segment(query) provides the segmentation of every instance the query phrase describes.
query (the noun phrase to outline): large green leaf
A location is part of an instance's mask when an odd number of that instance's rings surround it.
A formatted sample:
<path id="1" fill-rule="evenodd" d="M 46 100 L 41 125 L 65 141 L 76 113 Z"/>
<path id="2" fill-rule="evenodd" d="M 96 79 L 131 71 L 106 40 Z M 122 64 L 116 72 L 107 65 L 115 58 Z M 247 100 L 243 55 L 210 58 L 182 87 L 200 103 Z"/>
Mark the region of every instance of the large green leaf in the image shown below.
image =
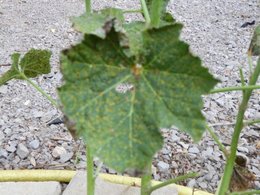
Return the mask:
<path id="1" fill-rule="evenodd" d="M 24 78 L 20 75 L 23 74 L 27 77 L 31 78 L 35 77 L 41 74 L 46 74 L 50 73 L 50 62 L 51 52 L 47 50 L 40 50 L 32 49 L 26 53 L 19 63 L 20 55 L 21 54 L 15 53 L 12 56 L 12 65 L 10 69 L 0 77 L 0 86 L 12 79 L 22 79 Z"/>
<path id="2" fill-rule="evenodd" d="M 117 18 L 116 19 L 120 22 L 118 23 L 123 23 L 124 21 L 123 11 L 119 9 L 113 8 L 108 8 L 95 13 L 89 14 L 86 13 L 80 16 L 76 17 L 72 17 L 71 21 L 73 22 L 73 27 L 77 30 L 83 33 L 88 34 L 92 34 L 98 36 L 102 38 L 105 38 L 106 33 L 109 29 L 111 24 L 111 19 Z"/>
<path id="3" fill-rule="evenodd" d="M 256 56 L 260 55 L 260 25 L 258 25 L 255 30 L 250 44 L 249 51 L 248 51 L 250 55 Z"/>
<path id="4" fill-rule="evenodd" d="M 142 34 L 143 49 L 134 56 L 128 57 L 121 46 L 120 41 L 121 33 L 115 32 L 113 27 L 104 40 L 94 35 L 85 35 L 83 42 L 63 52 L 61 62 L 65 83 L 59 90 L 60 98 L 64 106 L 64 112 L 76 125 L 79 135 L 83 137 L 96 156 L 100 157 L 106 164 L 121 172 L 128 168 L 143 169 L 162 145 L 162 139 L 159 128 L 174 125 L 187 132 L 198 142 L 205 128 L 205 120 L 201 113 L 202 105 L 201 95 L 207 93 L 218 82 L 208 72 L 206 68 L 202 67 L 200 59 L 190 54 L 188 45 L 178 39 L 182 25 L 174 24 L 157 29 L 145 30 Z M 121 84 L 124 89 L 121 94 L 117 91 Z"/>

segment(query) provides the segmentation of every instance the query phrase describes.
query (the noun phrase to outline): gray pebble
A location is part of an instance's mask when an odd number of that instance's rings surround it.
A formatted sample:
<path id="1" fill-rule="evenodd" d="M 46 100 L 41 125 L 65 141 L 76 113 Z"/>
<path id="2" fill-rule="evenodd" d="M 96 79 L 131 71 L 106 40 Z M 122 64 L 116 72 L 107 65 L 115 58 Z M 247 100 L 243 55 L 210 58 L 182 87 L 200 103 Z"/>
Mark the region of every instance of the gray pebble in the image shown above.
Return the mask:
<path id="1" fill-rule="evenodd" d="M 6 150 L 4 149 L 0 149 L 0 158 L 7 158 L 8 154 Z"/>
<path id="2" fill-rule="evenodd" d="M 31 141 L 29 144 L 32 149 L 38 149 L 40 144 L 39 140 L 36 139 L 36 140 Z"/>
<path id="3" fill-rule="evenodd" d="M 188 183 L 187 186 L 191 188 L 193 188 L 195 186 L 196 182 L 196 180 L 195 179 L 191 179 Z"/>
<path id="4" fill-rule="evenodd" d="M 3 93 L 1 94 L 6 94 L 8 90 L 8 87 L 6 85 L 2 85 L 1 87 L 0 85 L 0 94 Z"/>
<path id="5" fill-rule="evenodd" d="M 12 153 L 16 151 L 16 145 L 12 144 L 10 145 L 9 145 L 5 148 L 7 151 Z"/>
<path id="6" fill-rule="evenodd" d="M 189 153 L 197 154 L 200 153 L 199 149 L 196 147 L 190 147 L 188 150 Z"/>
<path id="7" fill-rule="evenodd" d="M 29 150 L 27 148 L 24 144 L 20 143 L 19 145 L 18 143 L 17 151 L 17 155 L 22 159 L 26 158 L 29 154 Z"/>
<path id="8" fill-rule="evenodd" d="M 58 160 L 62 163 L 64 163 L 70 160 L 73 156 L 73 152 L 68 152 L 70 153 L 65 153 L 60 156 L 60 160 Z"/>
<path id="9" fill-rule="evenodd" d="M 66 154 L 67 153 L 66 149 L 62 148 L 64 147 L 57 146 L 53 149 L 52 156 L 56 158 L 60 158 L 61 156 Z"/>
<path id="10" fill-rule="evenodd" d="M 249 153 L 249 150 L 245 147 L 241 147 L 241 146 L 237 148 L 238 151 L 244 153 Z"/>
<path id="11" fill-rule="evenodd" d="M 6 128 L 4 131 L 5 134 L 8 135 L 12 132 L 10 128 Z"/>
<path id="12" fill-rule="evenodd" d="M 169 164 L 166 163 L 162 161 L 159 161 L 159 163 L 157 165 L 160 170 L 163 171 L 163 172 L 168 170 L 169 168 Z"/>
<path id="13" fill-rule="evenodd" d="M 202 189 L 206 189 L 207 188 L 207 184 L 205 182 L 201 182 L 198 184 Z"/>

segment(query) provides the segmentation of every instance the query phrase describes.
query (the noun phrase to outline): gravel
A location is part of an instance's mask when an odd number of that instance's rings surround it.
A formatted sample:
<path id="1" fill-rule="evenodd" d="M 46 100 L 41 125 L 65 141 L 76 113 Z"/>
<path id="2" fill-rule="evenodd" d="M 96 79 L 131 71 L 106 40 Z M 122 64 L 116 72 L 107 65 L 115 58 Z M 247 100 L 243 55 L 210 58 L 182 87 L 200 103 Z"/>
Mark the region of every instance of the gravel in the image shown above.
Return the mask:
<path id="1" fill-rule="evenodd" d="M 18 143 L 17 151 L 16 152 L 18 156 L 22 159 L 26 158 L 29 154 L 30 153 L 28 149 L 24 144 L 20 143 L 19 145 Z"/>
<path id="2" fill-rule="evenodd" d="M 85 148 L 81 140 L 74 141 L 63 124 L 46 125 L 50 121 L 62 116 L 60 111 L 51 106 L 49 102 L 24 81 L 10 81 L 8 84 L 0 87 L 0 169 L 31 169 L 35 168 L 56 169 L 85 169 Z M 170 2 L 168 9 L 176 19 L 184 24 L 182 39 L 189 43 L 193 52 L 202 58 L 204 66 L 208 67 L 211 73 L 222 81 L 217 87 L 240 85 L 239 66 L 248 77 L 247 57 L 246 53 L 255 25 L 249 25 L 244 28 L 240 27 L 247 22 L 260 23 L 260 6 L 257 0 L 240 1 L 232 0 L 221 0 L 217 1 L 201 0 L 192 1 L 186 0 L 175 0 Z M 83 0 L 40 0 L 20 1 L 0 0 L 0 40 L 1 44 L 0 51 L 0 64 L 10 64 L 10 57 L 13 52 L 26 53 L 30 48 L 45 49 L 51 49 L 53 54 L 51 61 L 52 70 L 50 74 L 34 79 L 48 94 L 57 99 L 56 88 L 61 85 L 62 76 L 59 70 L 59 51 L 78 41 L 81 36 L 71 28 L 69 17 L 84 13 Z M 224 158 L 214 141 L 205 133 L 200 143 L 194 143 L 189 136 L 172 126 L 170 129 L 161 129 L 165 141 L 163 149 L 155 155 L 153 163 L 153 175 L 155 179 L 164 180 L 193 171 L 202 174 L 199 178 L 187 180 L 181 184 L 214 192 L 223 170 Z M 203 113 L 210 124 L 225 145 L 230 146 L 233 130 L 233 124 L 237 112 L 238 104 L 241 100 L 241 92 L 232 92 L 205 96 Z M 249 160 L 248 168 L 259 178 L 260 162 L 259 142 L 260 138 L 260 126 L 254 126 L 246 127 L 242 133 L 238 151 L 245 155 Z M 135 9 L 140 7 L 138 0 L 111 0 L 105 1 L 97 0 L 93 2 L 94 10 L 109 6 L 127 9 Z M 249 109 L 246 113 L 246 119 L 259 118 L 260 108 L 259 92 L 255 91 L 250 101 Z M 130 14 L 125 18 L 130 21 L 140 17 L 140 15 Z M 100 171 L 117 173 L 103 165 Z M 6 71 L 8 67 L 0 66 L 0 74 Z M 97 158 L 95 165 L 101 165 Z M 255 185 L 260 187 L 258 180 Z"/>

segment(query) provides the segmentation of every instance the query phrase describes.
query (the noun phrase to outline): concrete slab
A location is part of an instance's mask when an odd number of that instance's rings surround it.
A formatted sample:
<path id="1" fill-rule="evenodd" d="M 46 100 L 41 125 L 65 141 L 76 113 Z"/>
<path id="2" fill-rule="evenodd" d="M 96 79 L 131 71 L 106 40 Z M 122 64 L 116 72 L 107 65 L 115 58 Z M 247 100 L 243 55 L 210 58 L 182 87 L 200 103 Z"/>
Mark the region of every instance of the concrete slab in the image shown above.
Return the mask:
<path id="1" fill-rule="evenodd" d="M 3 195 L 60 195 L 61 193 L 61 186 L 59 182 L 1 182 L 0 185 L 0 194 Z"/>
<path id="2" fill-rule="evenodd" d="M 95 195 L 139 195 L 140 193 L 140 188 L 138 187 L 134 187 L 125 185 L 110 183 L 105 181 L 100 178 L 97 178 L 96 181 L 95 191 Z M 63 194 L 64 195 L 86 195 L 86 189 L 87 191 L 86 184 L 86 173 L 87 172 L 79 171 L 71 181 L 65 190 Z M 152 193 L 152 195 L 176 195 L 178 194 L 177 189 L 171 186 L 167 186 L 165 187 L 157 190 Z"/>

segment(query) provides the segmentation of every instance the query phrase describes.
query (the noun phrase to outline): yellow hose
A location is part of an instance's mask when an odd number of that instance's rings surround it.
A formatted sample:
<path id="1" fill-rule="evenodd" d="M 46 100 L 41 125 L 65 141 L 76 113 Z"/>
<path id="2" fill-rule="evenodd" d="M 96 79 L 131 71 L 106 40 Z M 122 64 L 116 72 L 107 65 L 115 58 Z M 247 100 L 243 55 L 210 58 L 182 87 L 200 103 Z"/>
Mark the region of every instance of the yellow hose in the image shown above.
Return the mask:
<path id="1" fill-rule="evenodd" d="M 99 174 L 100 177 L 106 181 L 108 181 L 112 183 L 122 184 L 126 185 L 137 186 L 141 186 L 141 179 L 139 178 L 129 177 L 116 175 L 104 174 Z M 173 184 L 172 185 L 177 188 L 178 191 L 178 195 L 214 195 L 207 192 L 199 190 L 194 190 L 194 194 L 192 189 L 184 186 Z M 162 182 L 156 181 L 152 181 L 152 185 L 155 185 L 160 183 Z"/>
<path id="2" fill-rule="evenodd" d="M 50 181 L 69 182 L 75 176 L 76 172 L 77 171 L 63 170 L 0 170 L 0 182 L 16 182 L 37 181 Z M 109 182 L 114 183 L 135 186 L 140 186 L 141 184 L 141 179 L 139 178 L 129 177 L 116 175 L 104 174 L 99 174 L 100 177 L 105 180 Z M 178 192 L 179 195 L 214 195 L 207 192 L 196 190 L 195 190 L 193 194 L 193 189 L 179 185 L 171 184 L 173 185 L 177 188 Z M 152 185 L 156 185 L 162 182 L 156 181 L 152 181 Z"/>
<path id="3" fill-rule="evenodd" d="M 15 182 L 38 181 L 50 181 L 69 182 L 76 173 L 76 171 L 62 170 L 0 170 L 0 182 L 4 182 L 11 181 Z"/>

